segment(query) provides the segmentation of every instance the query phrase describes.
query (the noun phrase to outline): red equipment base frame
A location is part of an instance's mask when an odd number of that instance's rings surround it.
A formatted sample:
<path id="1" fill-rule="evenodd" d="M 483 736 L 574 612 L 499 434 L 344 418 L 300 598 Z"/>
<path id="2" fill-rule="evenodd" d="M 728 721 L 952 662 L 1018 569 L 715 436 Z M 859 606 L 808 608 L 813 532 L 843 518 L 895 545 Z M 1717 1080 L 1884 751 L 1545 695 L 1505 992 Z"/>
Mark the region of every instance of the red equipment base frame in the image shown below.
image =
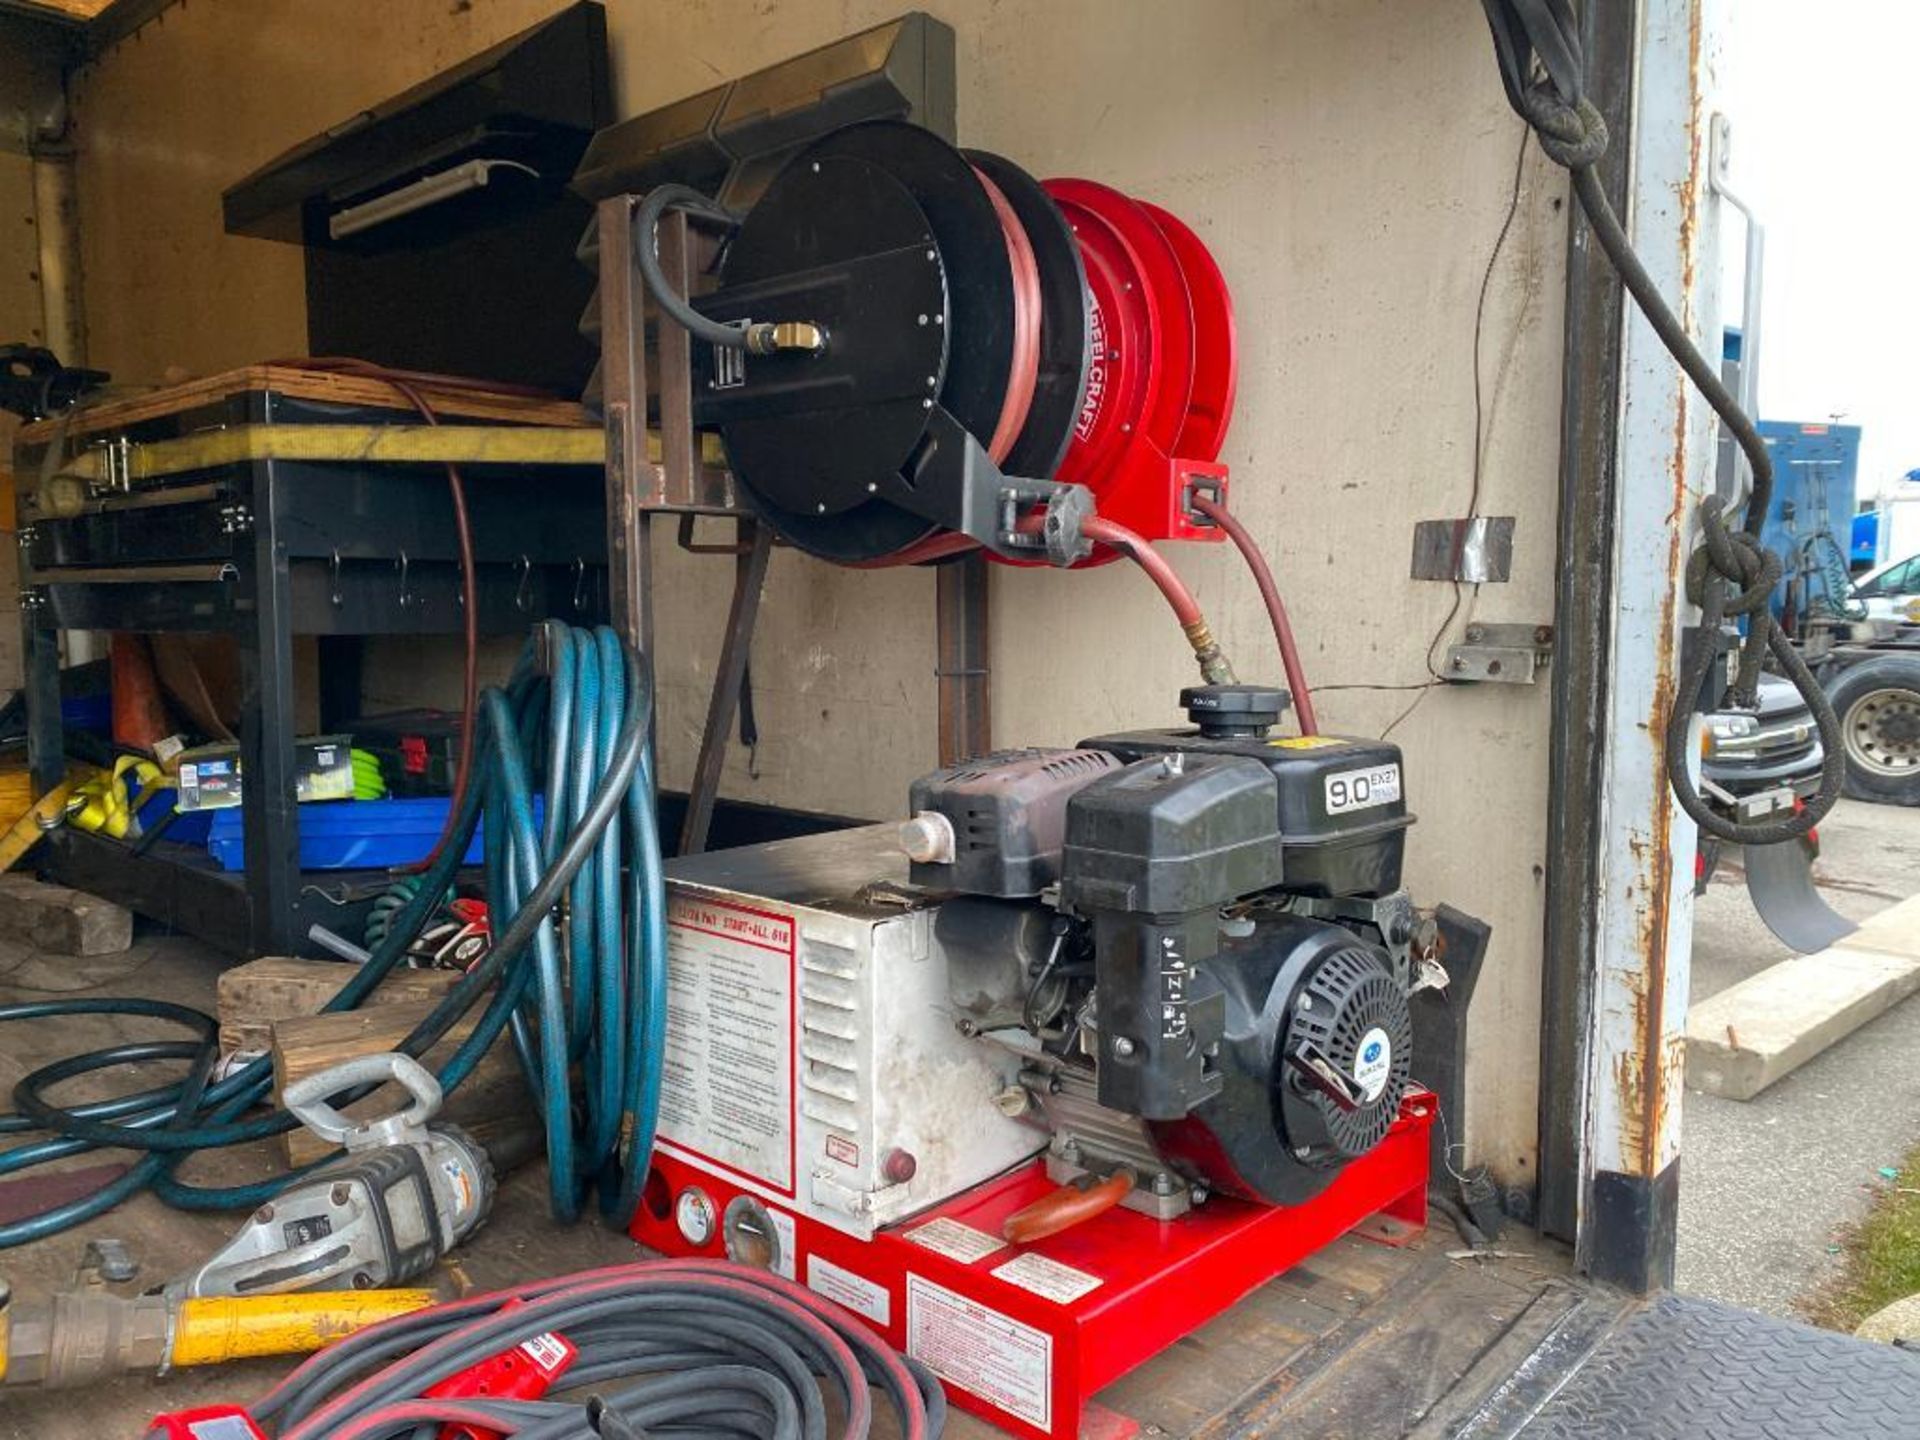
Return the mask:
<path id="1" fill-rule="evenodd" d="M 1114 1440 L 1135 1432 L 1089 1402 L 1099 1390 L 1228 1309 L 1247 1294 L 1378 1214 L 1390 1218 L 1382 1238 L 1402 1244 L 1425 1223 L 1433 1095 L 1416 1089 L 1404 1099 L 1398 1119 L 1380 1146 L 1345 1167 L 1321 1194 L 1300 1207 L 1265 1207 L 1218 1195 L 1177 1221 L 1165 1222 L 1117 1208 L 1031 1246 L 1015 1247 L 998 1240 L 1005 1217 L 1054 1189 L 1039 1158 L 863 1241 L 803 1216 L 794 1218 L 793 1250 L 779 1268 L 864 1317 L 890 1344 L 927 1362 L 946 1382 L 951 1402 L 1026 1440 Z M 704 1247 L 689 1246 L 673 1220 L 674 1203 L 688 1186 L 699 1186 L 721 1212 L 744 1189 L 725 1177 L 664 1150 L 655 1157 L 656 1180 L 632 1227 L 633 1239 L 667 1254 L 724 1254 L 719 1233 Z M 936 1221 L 940 1249 L 914 1236 Z M 756 1195 L 779 1216 L 780 1204 Z"/>

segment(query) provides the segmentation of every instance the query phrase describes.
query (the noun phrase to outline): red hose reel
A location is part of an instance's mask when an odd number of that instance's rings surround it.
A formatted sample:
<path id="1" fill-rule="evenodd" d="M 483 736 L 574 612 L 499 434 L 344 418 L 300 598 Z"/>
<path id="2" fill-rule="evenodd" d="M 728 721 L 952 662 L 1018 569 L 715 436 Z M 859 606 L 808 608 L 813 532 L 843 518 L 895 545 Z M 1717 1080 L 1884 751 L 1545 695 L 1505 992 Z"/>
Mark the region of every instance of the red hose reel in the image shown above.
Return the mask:
<path id="1" fill-rule="evenodd" d="M 1194 513 L 1188 499 L 1195 490 L 1224 501 L 1228 468 L 1218 461 L 1230 420 L 1237 378 L 1237 348 L 1231 297 L 1216 261 L 1198 236 L 1172 213 L 1094 181 L 1053 178 L 1042 185 L 1067 219 L 1082 257 L 1088 290 L 1089 360 L 1087 383 L 1067 450 L 1053 478 L 1089 487 L 1101 515 L 1149 539 L 1220 540 L 1221 532 Z M 1113 559 L 1117 553 L 1103 546 L 1087 564 Z"/>
<path id="2" fill-rule="evenodd" d="M 1232 408 L 1237 361 L 1231 300 L 1217 264 L 1194 232 L 1169 213 L 1090 180 L 1038 181 L 1005 157 L 955 149 L 923 129 L 897 122 L 869 122 L 829 133 L 788 161 L 744 217 L 722 256 L 719 288 L 694 303 L 709 320 L 754 325 L 795 321 L 825 341 L 798 355 L 695 347 L 695 420 L 722 436 L 735 477 L 763 515 L 790 543 L 846 565 L 891 565 L 938 560 L 978 544 L 1011 563 L 1096 563 L 1114 552 L 1055 544 L 1053 503 L 1064 486 L 1085 488 L 1075 503 L 1148 539 L 1220 540 L 1222 533 L 1194 512 L 1192 497 L 1224 498 L 1227 471 L 1218 462 Z M 1042 545 L 1034 526 L 1044 508 L 1049 539 Z"/>

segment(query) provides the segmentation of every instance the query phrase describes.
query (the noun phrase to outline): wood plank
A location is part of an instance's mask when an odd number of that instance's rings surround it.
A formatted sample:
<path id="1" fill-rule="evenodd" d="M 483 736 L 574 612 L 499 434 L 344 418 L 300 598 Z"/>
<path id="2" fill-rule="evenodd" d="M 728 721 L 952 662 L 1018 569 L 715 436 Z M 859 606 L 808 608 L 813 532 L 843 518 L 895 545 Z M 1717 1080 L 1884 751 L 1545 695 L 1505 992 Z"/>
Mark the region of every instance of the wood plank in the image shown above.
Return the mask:
<path id="1" fill-rule="evenodd" d="M 223 971 L 217 984 L 217 1013 L 222 1051 L 270 1049 L 274 1022 L 320 1014 L 324 1007 L 356 974 L 355 967 L 344 962 L 269 955 Z M 395 967 L 368 998 L 372 1006 L 437 1000 L 453 988 L 462 977 L 455 971 Z"/>
<path id="2" fill-rule="evenodd" d="M 1283 1433 L 1291 1440 L 1363 1440 L 1404 1433 L 1430 1409 L 1526 1309 L 1534 1294 L 1430 1250 L 1422 1265 L 1374 1303 L 1292 1358 L 1239 1401 L 1194 1432 L 1194 1440 L 1246 1440 Z"/>
<path id="3" fill-rule="evenodd" d="M 63 955 L 88 956 L 125 952 L 132 942 L 132 915 L 126 908 L 87 893 L 37 881 L 25 875 L 0 875 L 0 936 L 20 941 L 37 949 Z"/>
<path id="4" fill-rule="evenodd" d="M 1188 1435 L 1244 1396 L 1250 1387 L 1278 1367 L 1285 1364 L 1342 1323 L 1343 1315 L 1321 1307 L 1275 1280 L 1242 1299 L 1234 1307 L 1103 1389 L 1099 1398 L 1104 1405 L 1170 1435 Z"/>
<path id="5" fill-rule="evenodd" d="M 48 444 L 64 432 L 68 438 L 120 428 L 213 404 L 232 395 L 269 390 L 297 399 L 418 414 L 412 402 L 386 382 L 370 376 L 278 365 L 256 364 L 82 407 L 65 416 L 22 427 L 15 442 L 24 447 Z M 562 426 L 593 427 L 599 423 L 582 405 L 572 401 L 462 388 L 439 388 L 424 382 L 416 386 L 441 418 Z"/>

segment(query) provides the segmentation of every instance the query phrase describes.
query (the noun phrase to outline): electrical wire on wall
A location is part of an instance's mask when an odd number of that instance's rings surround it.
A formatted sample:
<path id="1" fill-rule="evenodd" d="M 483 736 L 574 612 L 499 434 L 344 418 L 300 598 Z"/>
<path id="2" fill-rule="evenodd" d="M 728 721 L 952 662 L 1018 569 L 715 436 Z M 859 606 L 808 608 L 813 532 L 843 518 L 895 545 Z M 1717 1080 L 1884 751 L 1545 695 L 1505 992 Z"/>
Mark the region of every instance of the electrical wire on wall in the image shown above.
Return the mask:
<path id="1" fill-rule="evenodd" d="M 1578 22 L 1570 0 L 1483 0 L 1508 101 L 1539 137 L 1544 153 L 1571 172 L 1576 196 L 1595 240 L 1660 342 L 1720 418 L 1750 464 L 1753 481 L 1738 528 L 1729 526 L 1723 499 L 1709 494 L 1694 509 L 1704 542 L 1690 555 L 1685 574 L 1685 597 L 1700 608 L 1700 642 L 1685 656 L 1669 702 L 1664 758 L 1668 781 L 1683 810 L 1709 835 L 1748 846 L 1799 839 L 1814 828 L 1840 799 L 1845 773 L 1844 740 L 1831 702 L 1779 625 L 1769 603 L 1782 571 L 1781 559 L 1758 543 L 1773 485 L 1773 462 L 1763 438 L 1669 307 L 1633 247 L 1595 171 L 1610 146 L 1605 120 L 1584 93 L 1586 68 Z M 1820 789 L 1799 808 L 1761 820 L 1737 820 L 1707 805 L 1692 778 L 1694 714 L 1703 701 L 1755 712 L 1762 664 L 1770 656 L 1813 713 L 1825 753 Z M 1708 684 L 1724 623 L 1742 617 L 1747 621 L 1735 675 L 1722 702 Z"/>
<path id="2" fill-rule="evenodd" d="M 1495 270 L 1517 218 L 1524 189 L 1525 161 L 1533 132 L 1523 127 L 1515 160 L 1506 211 L 1483 270 L 1477 298 L 1471 344 L 1473 419 L 1469 501 L 1464 515 L 1469 522 L 1478 516 L 1483 487 L 1488 439 L 1486 432 L 1486 397 L 1481 364 L 1487 306 Z M 1466 602 L 1464 583 L 1452 581 L 1452 602 L 1425 650 L 1424 661 L 1429 679 L 1401 684 L 1339 684 L 1316 687 L 1315 693 L 1346 691 L 1415 692 L 1413 698 L 1385 728 L 1380 738 L 1385 739 L 1415 712 L 1431 690 L 1451 682 L 1436 664 L 1436 655 Z"/>
<path id="3" fill-rule="evenodd" d="M 1484 267 L 1477 297 L 1471 347 L 1473 418 L 1470 494 L 1464 517 L 1469 524 L 1479 515 L 1489 438 L 1486 433 L 1486 399 L 1482 360 L 1487 304 L 1496 268 L 1518 214 L 1524 185 L 1525 163 L 1532 132 L 1523 127 L 1515 159 L 1508 203 L 1503 221 Z M 1452 583 L 1452 603 L 1429 644 L 1424 659 L 1430 680 L 1380 735 L 1383 740 L 1413 714 L 1433 688 L 1448 681 L 1436 663 L 1436 655 L 1466 602 L 1468 622 L 1479 593 L 1479 584 L 1473 585 L 1471 599 L 1467 598 L 1465 584 L 1457 578 Z"/>

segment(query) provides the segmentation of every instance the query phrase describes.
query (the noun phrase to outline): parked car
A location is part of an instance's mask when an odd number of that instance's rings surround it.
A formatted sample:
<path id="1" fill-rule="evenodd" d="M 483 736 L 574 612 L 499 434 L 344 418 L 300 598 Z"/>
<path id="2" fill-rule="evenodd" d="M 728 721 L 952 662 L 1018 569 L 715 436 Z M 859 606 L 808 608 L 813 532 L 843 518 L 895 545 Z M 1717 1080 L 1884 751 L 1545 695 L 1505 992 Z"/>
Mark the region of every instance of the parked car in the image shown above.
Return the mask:
<path id="1" fill-rule="evenodd" d="M 1920 624 L 1920 553 L 1878 567 L 1861 576 L 1853 585 L 1852 597 L 1866 604 L 1866 619 L 1903 624 Z"/>
<path id="2" fill-rule="evenodd" d="M 1760 678 L 1756 712 L 1732 711 L 1708 715 L 1703 732 L 1702 772 L 1712 798 L 1731 812 L 1738 810 L 1743 818 L 1788 806 L 1818 790 L 1825 755 L 1811 710 L 1790 681 L 1768 674 Z"/>

